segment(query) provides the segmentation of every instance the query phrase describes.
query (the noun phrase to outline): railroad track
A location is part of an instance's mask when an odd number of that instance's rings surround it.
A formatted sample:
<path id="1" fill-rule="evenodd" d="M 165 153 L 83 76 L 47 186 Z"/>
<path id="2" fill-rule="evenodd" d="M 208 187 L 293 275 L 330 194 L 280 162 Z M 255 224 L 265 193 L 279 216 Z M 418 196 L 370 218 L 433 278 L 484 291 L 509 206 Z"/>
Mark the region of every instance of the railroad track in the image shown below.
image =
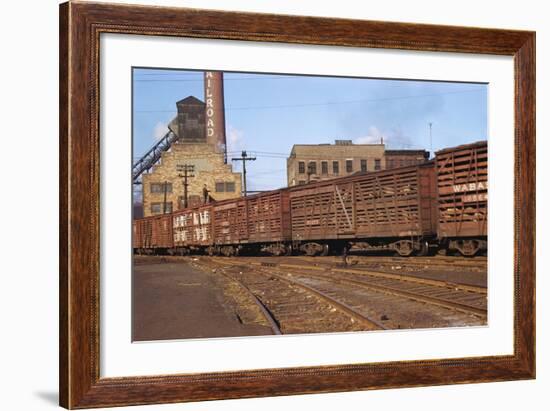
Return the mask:
<path id="1" fill-rule="evenodd" d="M 252 295 L 262 309 L 263 314 L 275 333 L 289 334 L 304 333 L 378 330 L 387 328 L 383 323 L 372 318 L 353 307 L 337 299 L 314 286 L 270 272 L 260 269 L 249 270 L 248 267 L 232 263 L 226 259 L 222 261 L 211 259 L 203 259 L 195 265 L 208 269 L 215 267 L 215 271 L 238 283 Z"/>
<path id="2" fill-rule="evenodd" d="M 367 316 L 371 321 L 375 321 L 384 328 L 417 328 L 460 325 L 484 325 L 487 319 L 486 300 L 486 290 L 473 288 L 465 289 L 457 288 L 446 283 L 428 280 L 424 281 L 413 277 L 411 281 L 395 276 L 388 276 L 383 273 L 354 273 L 347 270 L 325 270 L 305 269 L 301 266 L 293 267 L 289 264 L 249 263 L 243 264 L 243 260 L 238 258 L 229 258 L 221 260 L 213 260 L 218 267 L 230 265 L 252 276 L 259 273 L 290 282 L 295 286 L 308 287 Z"/>
<path id="3" fill-rule="evenodd" d="M 276 267 L 293 270 L 301 270 L 317 272 L 347 273 L 357 275 L 366 275 L 372 277 L 397 280 L 417 284 L 440 287 L 448 289 L 454 289 L 486 295 L 487 291 L 486 287 L 482 287 L 471 285 L 416 276 L 406 274 L 367 269 L 357 265 L 344 266 L 341 264 L 321 263 L 311 264 L 300 264 L 285 262 L 274 263 L 273 260 L 254 259 L 247 259 L 245 263 L 255 266 L 263 266 Z M 241 262 L 240 258 L 226 259 L 233 264 Z"/>
<path id="4" fill-rule="evenodd" d="M 487 262 L 486 258 L 473 259 L 469 259 L 453 257 L 416 257 L 412 258 L 400 257 L 360 256 L 353 254 L 349 254 L 348 259 L 362 266 L 372 266 L 377 265 L 391 267 L 399 266 L 403 267 L 434 268 L 457 269 L 486 270 L 487 266 Z M 289 259 L 305 262 L 309 264 L 328 264 L 326 263 L 338 264 L 342 264 L 342 257 L 336 256 L 319 257 L 293 256 Z M 258 257 L 268 259 L 274 257 Z"/>
<path id="5" fill-rule="evenodd" d="M 483 318 L 487 318 L 487 292 L 485 288 L 456 284 L 451 284 L 446 282 L 401 275 L 402 274 L 390 274 L 378 272 L 355 270 L 346 268 L 325 270 L 304 274 L 304 271 L 311 271 L 313 267 L 301 266 L 293 266 L 289 264 L 281 264 L 281 267 L 274 266 L 279 272 L 286 272 L 300 278 L 311 277 L 378 291 L 391 295 L 400 296 L 417 301 L 463 312 Z M 266 265 L 266 267 L 273 267 L 271 263 Z"/>
<path id="6" fill-rule="evenodd" d="M 282 333 L 278 323 L 266 306 L 262 303 L 250 289 L 249 287 L 245 285 L 242 281 L 222 271 L 219 272 L 229 280 L 237 284 L 243 291 L 254 303 L 261 313 L 266 322 L 268 323 L 272 330 L 274 335 L 281 335 Z"/>
<path id="7" fill-rule="evenodd" d="M 350 278 L 349 276 L 336 278 L 323 274 L 309 274 L 306 276 L 298 276 L 303 278 L 312 277 L 320 279 L 381 292 L 385 294 L 406 298 L 412 300 L 474 315 L 481 318 L 487 318 L 486 301 L 486 294 L 466 293 L 452 288 L 448 289 L 443 289 L 437 286 L 412 284 L 405 281 L 383 278 L 366 274 L 362 275 L 361 278 Z"/>

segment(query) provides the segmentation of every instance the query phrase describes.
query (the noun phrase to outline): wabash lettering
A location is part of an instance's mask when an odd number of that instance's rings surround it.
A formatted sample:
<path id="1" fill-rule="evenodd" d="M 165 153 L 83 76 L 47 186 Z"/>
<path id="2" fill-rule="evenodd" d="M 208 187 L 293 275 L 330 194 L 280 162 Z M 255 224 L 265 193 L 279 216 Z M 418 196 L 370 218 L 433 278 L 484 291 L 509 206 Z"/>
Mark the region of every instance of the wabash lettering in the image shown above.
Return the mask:
<path id="1" fill-rule="evenodd" d="M 477 191 L 486 190 L 488 189 L 488 185 L 487 181 L 482 181 L 480 182 L 475 182 L 464 184 L 459 184 L 453 185 L 453 190 L 455 193 L 473 191 Z"/>

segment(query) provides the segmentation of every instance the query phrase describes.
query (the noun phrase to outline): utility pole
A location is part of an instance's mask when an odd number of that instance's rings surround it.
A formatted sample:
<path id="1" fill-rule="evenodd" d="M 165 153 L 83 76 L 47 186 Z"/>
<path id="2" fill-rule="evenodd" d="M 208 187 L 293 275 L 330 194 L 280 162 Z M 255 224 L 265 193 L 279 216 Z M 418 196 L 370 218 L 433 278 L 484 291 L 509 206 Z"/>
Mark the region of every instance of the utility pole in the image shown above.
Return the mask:
<path id="1" fill-rule="evenodd" d="M 165 180 L 163 187 L 164 194 L 163 203 L 163 214 L 166 214 L 167 196 L 167 186 L 168 182 L 166 181 Z"/>
<path id="2" fill-rule="evenodd" d="M 194 177 L 194 174 L 192 174 L 194 171 L 194 165 L 184 164 L 182 165 L 177 165 L 176 167 L 179 172 L 179 178 L 183 178 L 184 194 L 184 208 L 188 208 L 188 186 L 189 184 L 188 179 Z"/>
<path id="3" fill-rule="evenodd" d="M 242 161 L 243 165 L 243 176 L 244 194 L 245 198 L 247 195 L 247 190 L 246 169 L 246 162 L 249 161 L 255 161 L 257 157 L 248 157 L 246 151 L 242 151 L 241 157 L 237 158 L 232 158 L 232 161 Z"/>

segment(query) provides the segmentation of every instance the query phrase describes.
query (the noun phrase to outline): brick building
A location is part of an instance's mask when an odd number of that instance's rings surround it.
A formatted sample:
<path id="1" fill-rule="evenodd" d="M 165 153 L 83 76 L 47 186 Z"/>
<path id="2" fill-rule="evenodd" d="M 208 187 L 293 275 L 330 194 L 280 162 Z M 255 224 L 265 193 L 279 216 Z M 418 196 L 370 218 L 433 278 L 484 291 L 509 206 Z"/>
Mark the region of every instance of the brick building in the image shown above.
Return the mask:
<path id="1" fill-rule="evenodd" d="M 212 199 L 217 200 L 222 200 L 241 196 L 241 173 L 233 173 L 231 165 L 224 163 L 224 154 L 216 150 L 214 145 L 205 143 L 191 143 L 179 142 L 172 145 L 170 150 L 162 154 L 161 161 L 153 167 L 152 172 L 143 174 L 142 178 L 143 188 L 143 210 L 144 216 L 162 214 L 164 210 L 165 185 L 166 183 L 166 212 L 171 212 L 184 207 L 184 179 L 180 176 L 181 172 L 177 167 L 184 165 L 193 166 L 193 177 L 188 179 L 188 206 L 203 203 L 203 187 L 206 186 Z"/>
<path id="2" fill-rule="evenodd" d="M 192 206 L 204 202 L 204 186 L 209 192 L 211 200 L 224 200 L 241 196 L 241 173 L 234 173 L 231 164 L 226 164 L 225 129 L 223 98 L 223 75 L 219 72 L 205 72 L 205 102 L 193 96 L 189 96 L 176 103 L 177 115 L 167 126 L 176 138 L 167 151 L 162 152 L 160 158 L 147 173 L 142 174 L 142 206 L 144 216 L 156 215 L 184 208 L 185 198 L 184 180 L 181 169 L 185 165 L 190 169 L 187 190 L 187 205 Z"/>
<path id="3" fill-rule="evenodd" d="M 353 144 L 351 140 L 336 140 L 334 144 L 325 144 L 309 145 L 297 144 L 293 146 L 287 162 L 287 185 L 291 186 L 349 175 L 362 172 L 368 172 L 381 170 L 413 164 L 418 164 L 427 160 L 430 154 L 424 150 L 385 150 L 385 144 Z"/>

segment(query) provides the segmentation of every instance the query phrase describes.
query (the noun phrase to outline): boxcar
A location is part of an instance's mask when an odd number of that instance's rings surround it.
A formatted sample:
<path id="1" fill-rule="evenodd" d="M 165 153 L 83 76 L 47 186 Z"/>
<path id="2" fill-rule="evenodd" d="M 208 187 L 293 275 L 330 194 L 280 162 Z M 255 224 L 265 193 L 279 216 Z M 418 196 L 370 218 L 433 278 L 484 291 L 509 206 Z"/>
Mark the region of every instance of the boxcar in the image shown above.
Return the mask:
<path id="1" fill-rule="evenodd" d="M 213 242 L 212 231 L 212 205 L 208 204 L 192 208 L 174 212 L 172 220 L 173 228 L 174 247 L 173 254 L 185 255 L 193 251 L 200 250 L 205 247 L 211 246 Z"/>
<path id="2" fill-rule="evenodd" d="M 288 253 L 291 249 L 283 242 L 290 241 L 290 228 L 288 198 L 288 192 L 283 189 L 237 199 L 222 201 L 213 205 L 213 236 L 215 248 L 212 252 L 233 255 L 243 250 L 264 251 L 274 254 Z"/>
<path id="3" fill-rule="evenodd" d="M 213 204 L 212 208 L 213 220 L 213 243 L 214 249 L 209 250 L 209 254 L 222 252 L 225 255 L 232 255 L 237 254 L 240 244 L 248 242 L 246 210 L 246 198 L 240 198 L 218 202 Z"/>
<path id="4" fill-rule="evenodd" d="M 252 196 L 247 198 L 248 239 L 249 243 L 256 243 L 260 245 L 261 250 L 275 255 L 288 254 L 292 251 L 290 246 L 291 234 L 290 217 L 289 194 L 288 190 L 284 189 L 273 191 Z"/>
<path id="5" fill-rule="evenodd" d="M 299 243 L 298 247 L 309 255 L 326 254 L 332 248 L 335 253 L 352 242 L 356 247 L 367 249 L 392 249 L 403 255 L 409 255 L 416 251 L 420 253 L 427 252 L 427 240 L 434 236 L 437 220 L 435 202 L 436 197 L 434 164 L 431 162 L 421 166 L 412 166 L 357 175 L 297 187 L 290 189 L 290 204 L 293 241 Z"/>
<path id="6" fill-rule="evenodd" d="M 152 231 L 151 226 L 151 218 L 141 218 L 133 221 L 133 233 L 132 238 L 133 248 L 135 253 L 143 253 L 144 250 L 150 248 L 151 240 L 151 235 Z"/>
<path id="7" fill-rule="evenodd" d="M 488 193 L 488 149 L 486 141 L 475 143 L 438 151 L 436 157 L 439 215 L 438 236 L 445 247 L 451 250 L 456 250 L 465 255 L 470 256 L 487 249 L 487 224 L 488 210 L 487 205 Z"/>
<path id="8" fill-rule="evenodd" d="M 164 253 L 173 248 L 172 227 L 172 214 L 164 214 L 166 215 L 153 216 L 133 221 L 133 246 L 137 252 L 146 253 Z"/>
<path id="9" fill-rule="evenodd" d="M 276 255 L 289 254 L 294 251 L 303 252 L 309 255 L 339 253 L 351 246 L 368 250 L 393 250 L 404 256 L 427 253 L 429 247 L 438 247 L 471 256 L 487 249 L 487 141 L 437 151 L 435 160 L 419 165 L 353 175 L 194 207 L 171 214 L 149 217 L 134 221 L 133 246 L 136 252 L 171 253 L 186 254 L 192 251 L 205 251 L 211 254 L 236 255 L 244 251 L 265 252 Z"/>

